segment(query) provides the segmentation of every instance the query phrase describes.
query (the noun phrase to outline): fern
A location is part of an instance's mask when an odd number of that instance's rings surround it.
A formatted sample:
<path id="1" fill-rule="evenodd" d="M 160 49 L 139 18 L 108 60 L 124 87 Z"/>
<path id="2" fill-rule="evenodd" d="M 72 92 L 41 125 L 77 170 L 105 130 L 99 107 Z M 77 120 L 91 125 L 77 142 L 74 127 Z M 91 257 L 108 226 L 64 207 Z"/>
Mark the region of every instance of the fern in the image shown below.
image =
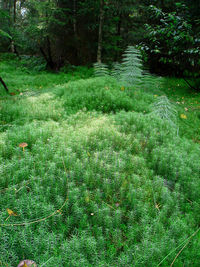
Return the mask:
<path id="1" fill-rule="evenodd" d="M 141 57 L 139 50 L 138 50 L 132 46 L 128 46 L 123 55 L 122 64 L 116 62 L 113 64 L 113 68 L 110 74 L 110 75 L 118 81 L 119 81 L 128 86 L 141 82 L 142 77 L 143 79 L 142 61 L 140 57 Z M 98 63 L 98 62 L 94 64 L 94 75 L 97 77 L 109 76 L 109 70 L 107 65 L 103 63 Z"/>
<path id="2" fill-rule="evenodd" d="M 166 96 L 161 96 L 154 102 L 153 107 L 153 111 L 151 112 L 159 116 L 160 118 L 168 120 L 172 126 L 177 127 L 176 124 L 176 116 L 177 112 L 174 106 L 169 100 Z M 178 127 L 177 130 L 178 132 Z"/>
<path id="3" fill-rule="evenodd" d="M 111 76 L 117 80 L 119 81 L 122 73 L 122 66 L 119 62 L 115 62 L 113 65 L 113 68 L 111 72 Z"/>
<path id="4" fill-rule="evenodd" d="M 108 76 L 109 74 L 108 66 L 106 64 L 97 62 L 95 63 L 94 64 L 94 73 L 95 77 L 101 77 Z"/>
<path id="5" fill-rule="evenodd" d="M 124 53 L 123 56 L 121 72 L 121 81 L 125 82 L 128 85 L 132 85 L 141 81 L 142 76 L 143 78 L 142 71 L 142 62 L 140 53 L 137 49 L 132 46 L 128 46 L 128 47 Z"/>

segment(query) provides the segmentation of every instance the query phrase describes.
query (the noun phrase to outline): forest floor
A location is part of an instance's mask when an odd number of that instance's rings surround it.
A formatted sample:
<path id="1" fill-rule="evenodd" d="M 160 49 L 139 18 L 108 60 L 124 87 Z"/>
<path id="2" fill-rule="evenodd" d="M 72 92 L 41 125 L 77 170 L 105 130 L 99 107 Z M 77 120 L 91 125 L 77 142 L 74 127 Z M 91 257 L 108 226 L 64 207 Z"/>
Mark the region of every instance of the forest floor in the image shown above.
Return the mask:
<path id="1" fill-rule="evenodd" d="M 8 96 L 0 84 L 0 266 L 17 266 L 20 260 L 27 258 L 33 260 L 40 266 L 124 266 L 199 266 L 200 256 L 200 168 L 199 164 L 200 152 L 200 93 L 190 90 L 182 79 L 154 77 L 140 85 L 129 88 L 118 83 L 112 78 L 92 78 L 92 70 L 83 67 L 73 68 L 66 73 L 50 73 L 33 69 L 14 60 L 0 61 L 0 76 L 5 80 L 11 94 Z M 175 124 L 154 114 L 154 103 L 163 95 L 167 96 L 176 110 L 176 120 Z M 25 142 L 28 146 L 24 150 L 18 145 Z"/>

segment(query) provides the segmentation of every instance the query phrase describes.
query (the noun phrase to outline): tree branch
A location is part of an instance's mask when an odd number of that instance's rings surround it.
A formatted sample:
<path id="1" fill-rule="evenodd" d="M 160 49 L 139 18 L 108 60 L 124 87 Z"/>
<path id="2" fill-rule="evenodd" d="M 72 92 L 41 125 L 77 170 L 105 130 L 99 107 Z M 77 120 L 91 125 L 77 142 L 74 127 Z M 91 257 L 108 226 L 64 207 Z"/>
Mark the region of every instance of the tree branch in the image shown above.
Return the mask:
<path id="1" fill-rule="evenodd" d="M 0 78 L 0 82 L 3 86 L 7 92 L 8 94 L 9 92 L 9 91 L 5 83 L 1 77 Z"/>
<path id="2" fill-rule="evenodd" d="M 189 86 L 191 88 L 195 90 L 198 90 L 190 84 L 189 81 L 187 81 L 184 77 L 183 79 Z"/>

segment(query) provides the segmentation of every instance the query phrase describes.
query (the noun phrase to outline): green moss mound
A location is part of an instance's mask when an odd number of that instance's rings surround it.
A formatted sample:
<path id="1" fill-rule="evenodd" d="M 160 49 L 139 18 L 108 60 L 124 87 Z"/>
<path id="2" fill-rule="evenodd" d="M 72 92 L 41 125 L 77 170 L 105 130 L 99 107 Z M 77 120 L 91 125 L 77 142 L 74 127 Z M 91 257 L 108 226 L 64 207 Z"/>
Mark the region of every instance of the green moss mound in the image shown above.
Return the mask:
<path id="1" fill-rule="evenodd" d="M 199 226 L 200 190 L 200 171 L 199 166 L 200 148 L 198 144 L 176 133 L 170 123 L 151 114 L 151 104 L 155 101 L 154 91 L 148 91 L 144 88 L 133 88 L 123 90 L 113 79 L 92 78 L 85 80 L 74 81 L 66 84 L 58 84 L 51 89 L 50 83 L 45 90 L 34 90 L 12 97 L 1 98 L 0 118 L 1 122 L 0 141 L 0 262 L 1 266 L 15 266 L 24 258 L 33 259 L 38 265 L 51 266 L 158 266 L 170 266 L 176 255 Z M 199 248 L 200 244 L 199 232 L 195 233 L 189 243 L 176 259 L 175 266 L 199 266 Z M 18 145 L 23 142 L 28 144 L 24 151 Z M 7 209 L 12 210 L 17 216 L 10 216 Z"/>

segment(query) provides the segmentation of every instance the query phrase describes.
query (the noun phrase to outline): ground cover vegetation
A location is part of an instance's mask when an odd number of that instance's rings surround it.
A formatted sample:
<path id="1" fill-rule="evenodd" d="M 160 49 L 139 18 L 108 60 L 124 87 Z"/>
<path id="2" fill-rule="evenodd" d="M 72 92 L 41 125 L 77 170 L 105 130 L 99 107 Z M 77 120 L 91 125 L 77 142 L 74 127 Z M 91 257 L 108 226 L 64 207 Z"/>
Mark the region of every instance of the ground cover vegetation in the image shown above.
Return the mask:
<path id="1" fill-rule="evenodd" d="M 200 139 L 199 128 L 199 95 L 189 90 L 187 84 L 181 79 L 152 77 L 146 77 L 137 84 L 129 86 L 108 75 L 95 78 L 92 70 L 82 68 L 67 74 L 63 73 L 55 74 L 44 71 L 30 70 L 26 63 L 11 59 L 0 63 L 1 73 L 5 71 L 5 81 L 13 94 L 8 96 L 1 87 L 0 135 L 1 156 L 0 203 L 1 210 L 0 219 L 0 266 L 16 266 L 19 261 L 25 258 L 32 259 L 42 266 L 168 266 L 172 264 L 178 252 L 186 246 L 175 261 L 174 266 L 199 266 L 199 206 L 200 173 L 199 164 L 200 148 L 198 143 Z M 161 96 L 165 96 L 176 109 L 176 127 L 172 127 L 170 120 L 155 113 L 155 106 Z M 29 145 L 23 150 L 18 145 L 24 142 Z M 177 136 L 177 126 L 180 130 Z"/>
<path id="2" fill-rule="evenodd" d="M 199 266 L 200 258 L 200 164 L 200 105 L 199 82 L 200 51 L 199 20 L 200 2 L 196 0 L 187 1 L 183 0 L 176 1 L 118 0 L 41 0 L 0 0 L 0 266 L 7 267 L 17 266 L 20 261 L 26 259 L 33 260 L 40 266 L 137 266 Z"/>

